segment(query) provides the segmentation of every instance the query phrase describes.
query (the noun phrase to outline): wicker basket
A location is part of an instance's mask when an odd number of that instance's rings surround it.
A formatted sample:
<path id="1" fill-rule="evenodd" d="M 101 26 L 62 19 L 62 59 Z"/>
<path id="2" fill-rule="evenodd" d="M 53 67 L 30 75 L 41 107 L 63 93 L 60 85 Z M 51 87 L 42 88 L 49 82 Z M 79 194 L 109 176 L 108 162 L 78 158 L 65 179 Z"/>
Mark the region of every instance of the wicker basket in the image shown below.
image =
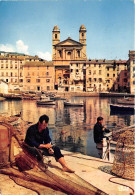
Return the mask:
<path id="1" fill-rule="evenodd" d="M 133 180 L 135 179 L 134 177 L 135 167 L 135 146 L 134 144 L 135 132 L 134 128 L 130 128 L 132 129 L 127 130 L 119 136 L 118 142 L 117 142 L 115 154 L 112 170 L 112 172 L 121 177 L 124 178 L 128 179 Z"/>

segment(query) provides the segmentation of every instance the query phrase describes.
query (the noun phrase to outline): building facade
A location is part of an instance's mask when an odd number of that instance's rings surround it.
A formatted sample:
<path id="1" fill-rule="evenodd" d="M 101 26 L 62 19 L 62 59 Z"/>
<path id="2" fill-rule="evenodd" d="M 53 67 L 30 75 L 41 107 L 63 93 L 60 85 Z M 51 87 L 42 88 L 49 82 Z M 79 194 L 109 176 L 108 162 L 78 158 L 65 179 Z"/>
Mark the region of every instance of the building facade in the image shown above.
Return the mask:
<path id="1" fill-rule="evenodd" d="M 130 93 L 135 94 L 135 51 L 131 51 L 130 49 L 129 53 L 128 68 L 128 74 L 129 72 L 128 77 L 128 85 L 130 88 Z"/>
<path id="2" fill-rule="evenodd" d="M 26 91 L 53 91 L 54 89 L 54 84 L 55 72 L 54 67 L 52 62 L 42 61 L 29 61 L 24 63 L 26 64 L 23 67 L 23 90 Z"/>
<path id="3" fill-rule="evenodd" d="M 74 40 L 69 37 L 65 40 L 60 42 L 60 31 L 58 26 L 54 26 L 52 33 L 52 58 L 55 68 L 55 89 L 59 90 L 68 91 L 69 91 L 69 87 L 70 83 L 69 84 L 70 76 L 70 67 L 71 61 L 83 61 L 87 59 L 86 48 L 86 29 L 84 25 L 81 25 L 80 29 L 79 30 L 79 42 Z"/>

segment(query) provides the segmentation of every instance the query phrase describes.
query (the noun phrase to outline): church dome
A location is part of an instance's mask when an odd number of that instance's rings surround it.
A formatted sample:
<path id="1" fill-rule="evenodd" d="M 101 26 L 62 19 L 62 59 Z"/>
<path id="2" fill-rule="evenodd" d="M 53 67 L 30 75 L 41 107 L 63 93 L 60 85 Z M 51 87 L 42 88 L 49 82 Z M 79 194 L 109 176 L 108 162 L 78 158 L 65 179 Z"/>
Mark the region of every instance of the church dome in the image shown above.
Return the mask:
<path id="1" fill-rule="evenodd" d="M 56 25 L 55 25 L 53 29 L 53 31 L 60 31 L 59 27 Z"/>
<path id="2" fill-rule="evenodd" d="M 80 30 L 86 30 L 85 26 L 83 24 L 80 26 Z"/>

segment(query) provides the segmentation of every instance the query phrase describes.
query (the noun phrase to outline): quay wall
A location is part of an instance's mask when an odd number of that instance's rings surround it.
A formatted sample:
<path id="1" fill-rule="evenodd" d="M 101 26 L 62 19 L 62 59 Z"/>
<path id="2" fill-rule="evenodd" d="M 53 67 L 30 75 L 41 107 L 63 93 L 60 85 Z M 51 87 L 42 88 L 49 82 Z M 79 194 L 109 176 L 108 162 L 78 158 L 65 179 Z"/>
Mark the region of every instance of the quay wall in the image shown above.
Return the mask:
<path id="1" fill-rule="evenodd" d="M 99 93 L 85 92 L 55 92 L 56 94 L 61 96 L 64 97 L 134 97 L 134 94 L 120 93 Z"/>

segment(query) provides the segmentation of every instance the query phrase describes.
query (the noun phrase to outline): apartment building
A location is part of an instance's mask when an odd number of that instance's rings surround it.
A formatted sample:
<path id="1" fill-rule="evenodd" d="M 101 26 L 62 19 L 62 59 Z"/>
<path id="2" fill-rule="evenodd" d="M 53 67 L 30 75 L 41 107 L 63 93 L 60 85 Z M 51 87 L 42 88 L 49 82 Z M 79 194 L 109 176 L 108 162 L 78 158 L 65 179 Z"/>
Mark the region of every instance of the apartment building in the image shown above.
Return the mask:
<path id="1" fill-rule="evenodd" d="M 128 66 L 128 74 L 129 72 L 128 77 L 128 85 L 130 89 L 130 93 L 135 94 L 135 51 L 132 50 L 132 52 L 130 49 L 129 53 Z"/>
<path id="2" fill-rule="evenodd" d="M 50 91 L 54 90 L 55 72 L 55 71 L 54 67 L 53 62 L 43 61 L 27 61 L 23 66 L 23 90 L 26 91 L 26 90 L 31 91 Z"/>

